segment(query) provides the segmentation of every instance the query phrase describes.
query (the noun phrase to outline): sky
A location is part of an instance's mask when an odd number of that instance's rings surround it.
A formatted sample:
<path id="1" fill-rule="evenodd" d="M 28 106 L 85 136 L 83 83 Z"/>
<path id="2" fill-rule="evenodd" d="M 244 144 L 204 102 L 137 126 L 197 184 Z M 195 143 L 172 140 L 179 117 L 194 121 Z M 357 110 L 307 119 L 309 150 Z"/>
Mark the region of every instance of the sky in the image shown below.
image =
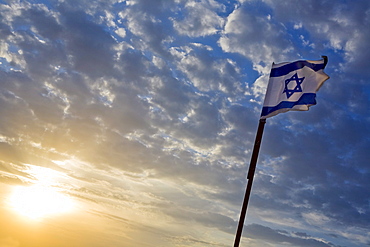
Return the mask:
<path id="1" fill-rule="evenodd" d="M 122 246 L 127 247 L 220 247 L 233 245 L 246 183 L 251 152 L 272 64 L 303 59 L 319 60 L 323 54 L 329 57 L 325 71 L 330 77 L 317 93 L 317 105 L 304 112 L 287 112 L 267 119 L 240 247 L 357 247 L 370 245 L 370 108 L 369 63 L 370 57 L 370 0 L 283 0 L 49 0 L 0 0 L 0 247 Z"/>

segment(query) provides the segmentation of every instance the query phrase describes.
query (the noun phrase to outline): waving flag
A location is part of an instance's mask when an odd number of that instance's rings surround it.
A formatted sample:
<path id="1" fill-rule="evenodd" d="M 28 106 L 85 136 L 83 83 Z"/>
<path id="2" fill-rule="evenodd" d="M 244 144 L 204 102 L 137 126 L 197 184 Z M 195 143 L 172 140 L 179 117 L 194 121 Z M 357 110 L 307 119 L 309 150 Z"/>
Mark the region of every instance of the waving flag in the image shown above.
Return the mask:
<path id="1" fill-rule="evenodd" d="M 272 67 L 268 86 L 261 115 L 261 119 L 265 119 L 276 115 L 280 113 L 292 110 L 307 111 L 309 107 L 316 104 L 316 93 L 321 86 L 330 77 L 323 71 L 327 63 L 327 57 L 323 55 L 323 59 L 316 61 L 304 60 L 288 63 L 273 64 Z"/>

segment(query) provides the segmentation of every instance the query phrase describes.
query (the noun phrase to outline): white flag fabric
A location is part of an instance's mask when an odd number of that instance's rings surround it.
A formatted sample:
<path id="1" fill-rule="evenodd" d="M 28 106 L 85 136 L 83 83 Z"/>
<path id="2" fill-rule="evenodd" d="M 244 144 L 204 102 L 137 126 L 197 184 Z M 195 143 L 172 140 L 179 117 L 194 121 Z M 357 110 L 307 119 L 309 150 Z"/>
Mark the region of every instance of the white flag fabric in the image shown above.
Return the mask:
<path id="1" fill-rule="evenodd" d="M 302 60 L 293 62 L 289 62 L 277 64 L 273 64 L 262 110 L 261 119 L 265 119 L 276 115 L 280 113 L 292 110 L 307 111 L 309 107 L 316 104 L 316 93 L 321 86 L 330 77 L 323 71 L 327 63 L 327 57 L 323 56 L 323 59 L 315 61 L 309 60 Z"/>

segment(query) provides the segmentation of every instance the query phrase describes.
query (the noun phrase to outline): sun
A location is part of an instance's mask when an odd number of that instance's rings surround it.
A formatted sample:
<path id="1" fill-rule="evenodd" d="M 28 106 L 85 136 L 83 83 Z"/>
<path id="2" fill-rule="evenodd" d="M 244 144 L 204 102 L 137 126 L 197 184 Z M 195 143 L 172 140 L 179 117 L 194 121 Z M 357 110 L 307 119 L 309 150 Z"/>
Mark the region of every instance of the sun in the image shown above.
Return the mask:
<path id="1" fill-rule="evenodd" d="M 13 192 L 9 199 L 9 203 L 14 210 L 21 215 L 34 220 L 39 220 L 47 216 L 64 213 L 69 211 L 73 209 L 73 204 L 72 200 L 68 197 L 62 194 L 55 189 L 54 188 L 40 185 L 35 185 L 27 187 L 15 187 Z"/>

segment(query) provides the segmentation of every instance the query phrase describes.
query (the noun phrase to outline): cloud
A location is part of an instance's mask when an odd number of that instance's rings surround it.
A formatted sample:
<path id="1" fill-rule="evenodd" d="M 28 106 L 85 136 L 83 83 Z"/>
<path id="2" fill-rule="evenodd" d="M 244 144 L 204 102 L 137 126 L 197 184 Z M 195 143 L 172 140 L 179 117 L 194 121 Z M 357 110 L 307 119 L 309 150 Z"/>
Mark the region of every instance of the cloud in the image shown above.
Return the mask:
<path id="1" fill-rule="evenodd" d="M 309 1 L 305 4 L 299 4 L 293 1 L 287 1 L 282 4 L 277 4 L 272 1 L 266 1 L 274 10 L 276 16 L 279 21 L 285 22 L 289 21 L 297 23 L 297 19 L 304 30 L 307 29 L 313 41 L 316 45 L 316 49 L 326 45 L 340 53 L 344 53 L 345 61 L 342 65 L 342 69 L 347 72 L 352 72 L 368 75 L 367 72 L 361 64 L 367 60 L 369 54 L 365 48 L 370 33 L 365 27 L 369 19 L 369 12 L 370 6 L 368 2 L 364 1 L 360 1 L 355 4 L 349 6 L 342 3 L 338 3 L 334 5 L 330 2 Z M 325 43 L 315 42 L 320 39 L 324 40 Z M 288 11 L 289 15 L 286 14 Z"/>
<path id="2" fill-rule="evenodd" d="M 172 18 L 174 29 L 181 35 L 186 35 L 192 37 L 205 36 L 214 34 L 218 32 L 223 25 L 224 21 L 215 11 L 224 9 L 224 6 L 216 1 L 212 0 L 206 1 L 185 1 L 184 9 L 179 10 L 177 11 L 181 11 L 181 15 L 178 17 Z"/>
<path id="3" fill-rule="evenodd" d="M 285 27 L 281 24 L 274 21 L 268 11 L 263 7 L 253 3 L 248 3 L 242 5 L 234 10 L 227 18 L 224 30 L 220 39 L 219 40 L 219 44 L 225 52 L 236 52 L 242 54 L 253 62 L 254 68 L 258 70 L 261 73 L 268 73 L 267 68 L 266 67 L 271 65 L 266 62 L 281 61 L 286 60 L 293 48 Z M 264 67 L 259 67 L 260 64 Z"/>
<path id="4" fill-rule="evenodd" d="M 203 47 L 196 44 L 191 45 L 193 46 L 173 48 L 171 52 L 177 60 L 177 68 L 185 74 L 195 87 L 202 91 L 220 91 L 224 93 L 233 94 L 241 93 L 242 91 L 240 80 L 241 76 L 240 72 L 240 68 L 237 67 L 235 62 L 229 59 L 223 59 L 215 60 L 211 55 L 212 50 L 207 47 Z"/>
<path id="5" fill-rule="evenodd" d="M 329 242 L 324 241 L 320 239 L 316 239 L 312 237 L 305 234 L 293 233 L 288 233 L 290 232 L 276 230 L 256 224 L 248 225 L 248 234 L 246 234 L 247 237 L 251 237 L 264 240 L 264 241 L 272 243 L 277 243 L 286 245 L 291 246 L 299 246 L 332 247 L 337 246 Z"/>

